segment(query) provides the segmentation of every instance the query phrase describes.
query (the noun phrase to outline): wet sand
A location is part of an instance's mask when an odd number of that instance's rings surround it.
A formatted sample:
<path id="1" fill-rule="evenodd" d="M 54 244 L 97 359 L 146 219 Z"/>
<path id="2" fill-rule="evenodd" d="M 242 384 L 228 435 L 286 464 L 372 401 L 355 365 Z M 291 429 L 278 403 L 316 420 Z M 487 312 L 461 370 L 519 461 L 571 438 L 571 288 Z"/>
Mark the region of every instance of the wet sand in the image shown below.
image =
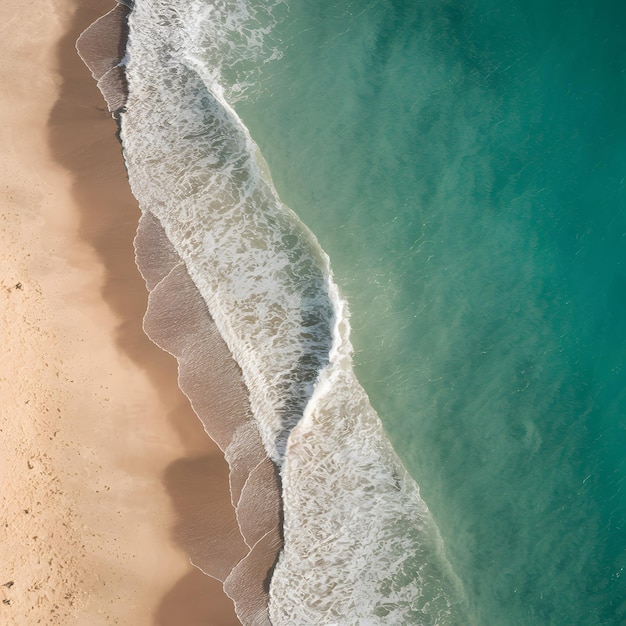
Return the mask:
<path id="1" fill-rule="evenodd" d="M 114 6 L 113 2 L 58 0 L 45 6 L 30 0 L 7 0 L 0 9 L 3 31 L 0 108 L 3 152 L 0 158 L 0 245 L 3 253 L 0 274 L 0 434 L 0 500 L 0 624 L 81 624 L 237 625 L 231 601 L 222 593 L 221 584 L 193 569 L 180 545 L 179 528 L 204 532 L 205 517 L 198 514 L 198 492 L 205 496 L 204 505 L 229 501 L 227 466 L 218 448 L 212 444 L 177 386 L 175 361 L 151 343 L 140 329 L 147 299 L 144 283 L 134 265 L 132 242 L 140 211 L 129 192 L 113 121 L 90 75 L 74 51 L 74 40 L 88 24 Z"/>

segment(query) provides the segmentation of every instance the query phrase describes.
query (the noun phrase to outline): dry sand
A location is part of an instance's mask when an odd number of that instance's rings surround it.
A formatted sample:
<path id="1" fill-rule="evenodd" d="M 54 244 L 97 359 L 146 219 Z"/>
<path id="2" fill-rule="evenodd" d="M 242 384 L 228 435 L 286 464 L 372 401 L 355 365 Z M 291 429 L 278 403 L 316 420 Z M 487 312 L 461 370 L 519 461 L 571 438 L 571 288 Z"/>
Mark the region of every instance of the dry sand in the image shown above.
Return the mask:
<path id="1" fill-rule="evenodd" d="M 2 30 L 0 124 L 0 256 L 0 582 L 0 625 L 75 624 L 94 626 L 104 624 L 183 626 L 237 624 L 230 601 L 223 595 L 220 584 L 194 570 L 172 538 L 172 529 L 198 518 L 192 495 L 200 490 L 208 500 L 228 498 L 227 467 L 216 447 L 210 443 L 177 386 L 174 361 L 145 339 L 140 325 L 146 303 L 145 287 L 134 266 L 131 244 L 139 212 L 128 190 L 113 122 L 88 72 L 74 53 L 74 41 L 82 29 L 113 6 L 113 2 L 86 0 L 5 0 L 0 7 Z"/>

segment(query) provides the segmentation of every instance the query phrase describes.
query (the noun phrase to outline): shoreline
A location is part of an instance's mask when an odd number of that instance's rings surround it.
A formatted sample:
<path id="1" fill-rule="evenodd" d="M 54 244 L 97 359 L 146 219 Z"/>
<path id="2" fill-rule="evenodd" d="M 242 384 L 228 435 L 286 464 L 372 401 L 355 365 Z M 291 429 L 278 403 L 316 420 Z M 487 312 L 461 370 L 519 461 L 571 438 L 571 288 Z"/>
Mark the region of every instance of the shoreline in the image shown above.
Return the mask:
<path id="1" fill-rule="evenodd" d="M 239 624 L 219 582 L 203 575 L 189 564 L 187 555 L 176 545 L 173 528 L 185 524 L 194 501 L 192 484 L 228 497 L 228 467 L 176 385 L 176 362 L 145 338 L 141 326 L 148 294 L 135 266 L 132 244 L 139 212 L 129 190 L 114 123 L 92 79 L 73 48 L 76 37 L 92 21 L 114 6 L 113 0 L 91 4 L 56 0 L 47 14 L 33 2 L 8 1 L 2 9 L 5 24 L 11 24 L 1 65 L 6 87 L 0 106 L 5 154 L 1 162 L 3 271 L 0 277 L 3 359 L 0 369 L 0 396 L 2 400 L 1 446 L 8 451 L 0 463 L 3 492 L 1 567 L 1 589 L 0 622 L 20 624 L 41 623 L 198 625 L 208 620 L 217 626 Z"/>

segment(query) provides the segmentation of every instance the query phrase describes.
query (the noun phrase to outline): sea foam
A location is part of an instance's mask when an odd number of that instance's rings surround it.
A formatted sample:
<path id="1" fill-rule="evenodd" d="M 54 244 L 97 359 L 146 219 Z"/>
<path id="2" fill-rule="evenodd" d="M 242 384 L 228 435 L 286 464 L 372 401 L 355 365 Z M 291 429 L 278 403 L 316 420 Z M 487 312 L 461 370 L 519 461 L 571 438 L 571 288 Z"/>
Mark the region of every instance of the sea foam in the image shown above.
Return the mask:
<path id="1" fill-rule="evenodd" d="M 257 146 L 230 103 L 244 96 L 254 77 L 254 62 L 270 62 L 278 52 L 264 43 L 272 27 L 274 4 L 262 9 L 249 2 L 165 2 L 161 0 L 138 0 L 130 16 L 130 37 L 125 68 L 129 95 L 121 119 L 121 137 L 132 190 L 144 211 L 137 241 L 138 261 L 152 294 L 145 330 L 179 359 L 182 384 L 200 415 L 197 398 L 211 351 L 196 345 L 205 318 L 213 323 L 238 364 L 249 395 L 251 416 L 235 425 L 204 423 L 208 433 L 218 441 L 231 465 L 231 486 L 241 534 L 250 551 L 242 560 L 215 573 L 234 596 L 245 590 L 257 601 L 237 604 L 239 618 L 246 624 L 267 623 L 266 592 L 258 587 L 248 588 L 250 571 L 273 567 L 272 553 L 280 546 L 275 504 L 260 514 L 268 523 L 258 528 L 251 520 L 259 515 L 259 495 L 271 501 L 272 466 L 263 461 L 267 457 L 281 469 L 284 546 L 272 575 L 269 591 L 269 616 L 273 624 L 320 624 L 457 623 L 457 582 L 447 563 L 435 525 L 417 487 L 398 460 L 365 393 L 353 373 L 348 310 L 333 281 L 329 261 L 313 235 L 277 195 Z"/>

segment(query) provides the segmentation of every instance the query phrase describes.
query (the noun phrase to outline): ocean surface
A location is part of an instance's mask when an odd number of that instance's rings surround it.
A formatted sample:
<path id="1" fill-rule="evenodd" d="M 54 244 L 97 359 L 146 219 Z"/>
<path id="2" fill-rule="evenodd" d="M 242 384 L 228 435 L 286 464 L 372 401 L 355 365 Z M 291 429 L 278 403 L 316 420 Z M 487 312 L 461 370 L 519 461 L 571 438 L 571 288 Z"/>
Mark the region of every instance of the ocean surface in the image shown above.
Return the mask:
<path id="1" fill-rule="evenodd" d="M 626 4 L 617 1 L 457 0 L 136 0 L 130 20 L 128 111 L 122 115 L 122 138 L 132 187 L 143 208 L 157 218 L 198 289 L 244 376 L 263 447 L 282 472 L 285 544 L 270 583 L 270 617 L 274 624 L 609 625 L 626 623 Z"/>

